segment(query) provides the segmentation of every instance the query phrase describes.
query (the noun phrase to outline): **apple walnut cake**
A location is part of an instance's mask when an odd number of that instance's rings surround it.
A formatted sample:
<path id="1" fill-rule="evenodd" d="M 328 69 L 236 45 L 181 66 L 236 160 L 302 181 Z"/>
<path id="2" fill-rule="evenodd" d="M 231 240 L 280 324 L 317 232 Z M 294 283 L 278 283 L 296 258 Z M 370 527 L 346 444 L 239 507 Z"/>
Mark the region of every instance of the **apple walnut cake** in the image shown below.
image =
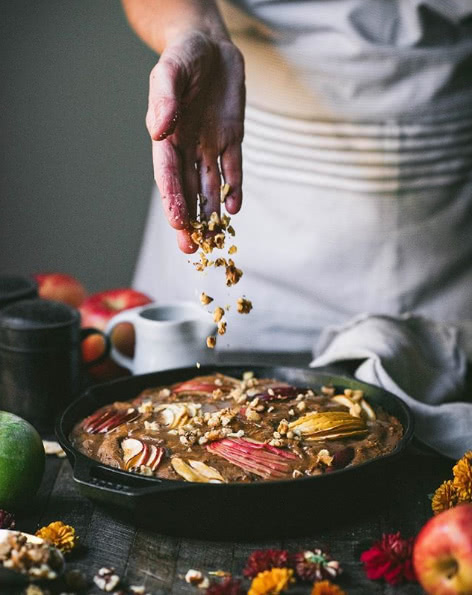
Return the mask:
<path id="1" fill-rule="evenodd" d="M 132 401 L 114 403 L 99 410 L 76 425 L 71 434 L 72 443 L 85 455 L 118 469 L 161 478 L 214 483 L 288 479 L 323 474 L 375 458 L 392 451 L 402 437 L 403 429 L 399 421 L 380 408 L 369 405 L 362 391 L 347 389 L 341 392 L 330 386 L 322 387 L 319 393 L 272 379 L 257 379 L 247 372 L 241 380 L 220 374 L 199 377 L 169 386 L 146 389 Z"/>

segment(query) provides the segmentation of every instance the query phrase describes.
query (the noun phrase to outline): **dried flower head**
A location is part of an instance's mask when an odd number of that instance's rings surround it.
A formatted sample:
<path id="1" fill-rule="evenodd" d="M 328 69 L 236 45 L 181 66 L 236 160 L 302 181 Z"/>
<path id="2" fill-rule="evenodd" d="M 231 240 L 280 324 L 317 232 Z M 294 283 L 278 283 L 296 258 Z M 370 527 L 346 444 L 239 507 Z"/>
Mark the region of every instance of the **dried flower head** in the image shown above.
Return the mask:
<path id="1" fill-rule="evenodd" d="M 361 557 L 367 577 L 371 580 L 383 579 L 390 584 L 399 584 L 405 581 L 416 581 L 415 575 L 412 562 L 412 554 L 414 538 L 403 539 L 400 532 L 392 534 L 383 534 L 382 539 L 374 543 L 370 549 L 362 553 Z"/>
<path id="2" fill-rule="evenodd" d="M 231 576 L 226 576 L 223 581 L 212 581 L 209 586 L 206 590 L 206 595 L 243 595 L 245 592 L 241 584 L 241 580 L 232 578 Z"/>
<path id="3" fill-rule="evenodd" d="M 461 502 L 467 502 L 472 501 L 472 451 L 468 451 L 464 455 L 456 464 L 453 468 L 453 472 L 454 476 L 453 483 L 458 495 L 458 500 Z"/>
<path id="4" fill-rule="evenodd" d="M 325 579 L 331 579 L 335 578 L 342 573 L 342 569 L 338 561 L 334 560 L 320 549 L 315 549 L 312 551 L 303 551 L 298 553 L 293 556 L 293 560 L 297 576 L 304 581 L 310 582 L 321 581 Z"/>
<path id="5" fill-rule="evenodd" d="M 326 581 L 317 582 L 314 584 L 310 595 L 346 595 L 345 591 L 344 591 L 338 586 L 333 584 L 329 581 L 325 580 Z"/>
<path id="6" fill-rule="evenodd" d="M 262 572 L 276 567 L 281 568 L 291 566 L 290 559 L 290 555 L 287 550 L 268 549 L 264 550 L 256 550 L 250 554 L 243 572 L 244 576 L 249 578 L 253 578 Z"/>
<path id="7" fill-rule="evenodd" d="M 77 540 L 74 528 L 60 521 L 56 521 L 40 529 L 35 534 L 42 539 L 53 545 L 62 552 L 67 552 L 72 550 L 76 546 Z"/>
<path id="8" fill-rule="evenodd" d="M 294 582 L 292 569 L 284 568 L 272 568 L 271 570 L 267 570 L 258 574 L 252 581 L 248 594 L 249 595 L 275 595 L 287 590 L 291 582 Z"/>
<path id="9" fill-rule="evenodd" d="M 13 514 L 6 511 L 2 509 L 0 509 L 0 529 L 5 529 L 9 530 L 14 529 L 15 525 L 15 519 Z"/>
<path id="10" fill-rule="evenodd" d="M 440 485 L 435 492 L 432 499 L 432 509 L 435 515 L 455 506 L 458 502 L 458 494 L 452 480 L 447 480 Z"/>

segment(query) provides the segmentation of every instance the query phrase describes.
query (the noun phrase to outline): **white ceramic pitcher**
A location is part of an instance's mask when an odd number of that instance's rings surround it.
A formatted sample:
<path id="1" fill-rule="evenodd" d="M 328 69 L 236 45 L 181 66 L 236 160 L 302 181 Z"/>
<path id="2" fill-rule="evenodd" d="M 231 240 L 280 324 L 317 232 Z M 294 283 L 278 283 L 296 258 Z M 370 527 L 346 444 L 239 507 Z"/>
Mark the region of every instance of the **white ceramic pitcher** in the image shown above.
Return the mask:
<path id="1" fill-rule="evenodd" d="M 128 369 L 134 374 L 138 374 L 180 367 L 195 366 L 197 362 L 204 364 L 210 364 L 214 362 L 214 351 L 207 348 L 206 343 L 206 337 L 216 333 L 216 327 L 210 314 L 202 310 L 200 306 L 190 302 L 176 302 L 164 304 L 150 304 L 123 311 L 112 318 L 105 328 L 105 332 L 109 337 L 117 325 L 124 322 L 131 323 L 135 330 L 135 351 L 134 358 L 128 357 L 112 347 L 111 356 L 118 364 Z"/>

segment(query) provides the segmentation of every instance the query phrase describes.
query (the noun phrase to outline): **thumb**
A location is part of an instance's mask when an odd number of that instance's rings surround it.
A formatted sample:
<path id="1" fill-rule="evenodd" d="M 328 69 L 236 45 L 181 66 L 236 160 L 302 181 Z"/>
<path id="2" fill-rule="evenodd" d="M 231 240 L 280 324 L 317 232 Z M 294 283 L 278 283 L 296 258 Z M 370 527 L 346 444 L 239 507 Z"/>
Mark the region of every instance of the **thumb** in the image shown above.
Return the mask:
<path id="1" fill-rule="evenodd" d="M 164 52 L 156 66 L 151 70 L 150 79 L 148 109 L 146 117 L 146 123 L 151 139 L 157 141 L 162 140 L 173 133 L 177 123 L 180 113 L 182 92 L 185 87 L 185 72 L 181 65 L 174 60 L 166 57 Z"/>

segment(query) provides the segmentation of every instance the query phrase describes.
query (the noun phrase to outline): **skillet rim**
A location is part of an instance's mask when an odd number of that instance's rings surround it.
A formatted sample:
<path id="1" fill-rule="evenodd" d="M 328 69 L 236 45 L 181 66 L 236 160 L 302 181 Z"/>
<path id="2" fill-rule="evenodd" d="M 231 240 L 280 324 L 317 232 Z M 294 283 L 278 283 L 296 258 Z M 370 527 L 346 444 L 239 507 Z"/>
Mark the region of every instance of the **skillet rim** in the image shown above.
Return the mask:
<path id="1" fill-rule="evenodd" d="M 402 455 L 412 440 L 414 433 L 414 418 L 411 410 L 407 404 L 394 394 L 378 386 L 358 380 L 346 373 L 342 373 L 334 366 L 311 368 L 304 366 L 286 366 L 266 364 L 254 365 L 233 363 L 235 364 L 226 364 L 205 365 L 198 368 L 193 367 L 174 368 L 143 374 L 123 377 L 92 385 L 86 389 L 73 401 L 64 410 L 57 419 L 55 430 L 57 439 L 65 451 L 74 473 L 73 480 L 95 488 L 94 482 L 77 478 L 75 472 L 77 465 L 84 465 L 89 469 L 104 469 L 110 476 L 115 476 L 118 484 L 129 482 L 142 484 L 141 488 L 150 488 L 154 487 L 163 491 L 181 488 L 222 490 L 232 487 L 245 490 L 261 488 L 261 486 L 286 486 L 295 482 L 299 485 L 303 483 L 323 480 L 327 485 L 331 478 L 359 473 L 369 467 L 385 463 Z M 401 409 L 406 421 L 406 425 L 399 419 L 403 429 L 403 435 L 393 451 L 358 464 L 333 471 L 327 474 L 277 480 L 260 480 L 252 482 L 232 482 L 217 484 L 192 482 L 181 480 L 145 476 L 116 468 L 91 458 L 78 450 L 71 442 L 63 427 L 66 417 L 85 400 L 98 391 L 117 385 L 140 382 L 146 378 L 153 378 L 163 374 L 182 374 L 186 380 L 188 374 L 205 375 L 215 373 L 229 374 L 233 371 L 251 370 L 257 374 L 264 370 L 278 370 L 289 373 L 306 372 L 337 379 L 335 384 L 352 383 L 380 392 L 391 402 Z M 73 416 L 72 428 L 79 421 Z M 140 392 L 146 388 L 139 388 Z"/>

